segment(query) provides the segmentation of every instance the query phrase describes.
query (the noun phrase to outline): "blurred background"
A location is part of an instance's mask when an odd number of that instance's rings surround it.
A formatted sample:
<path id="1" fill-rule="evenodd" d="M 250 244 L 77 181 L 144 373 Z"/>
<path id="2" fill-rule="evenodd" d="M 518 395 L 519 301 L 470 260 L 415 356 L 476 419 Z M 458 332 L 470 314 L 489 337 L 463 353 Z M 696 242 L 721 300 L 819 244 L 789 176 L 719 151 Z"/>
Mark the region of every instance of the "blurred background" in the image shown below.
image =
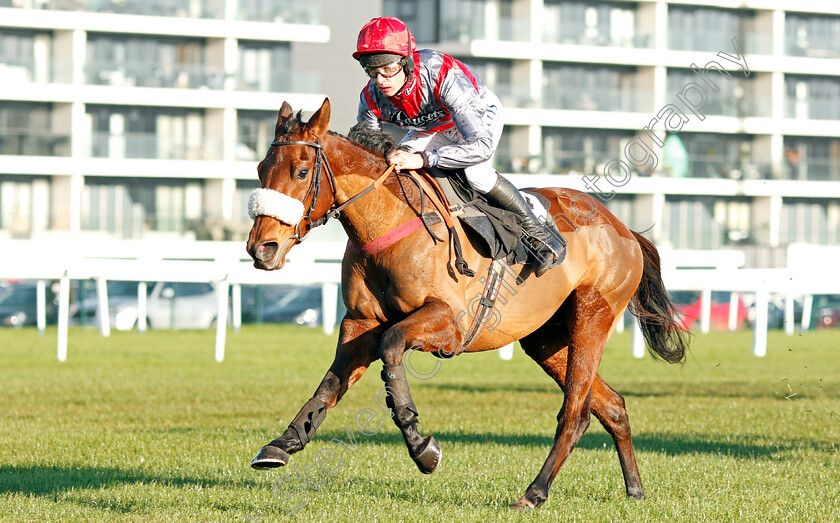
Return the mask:
<path id="1" fill-rule="evenodd" d="M 656 154 L 656 169 L 636 169 L 627 184 L 599 186 L 617 193 L 605 205 L 633 229 L 642 230 L 663 250 L 739 251 L 742 268 L 784 268 L 792 245 L 836 246 L 840 237 L 840 84 L 840 3 L 811 0 L 785 4 L 772 0 L 737 1 L 365 0 L 350 2 L 270 0 L 0 0 L 0 256 L 14 256 L 18 239 L 45 245 L 52 241 L 244 241 L 251 223 L 247 215 L 247 197 L 258 184 L 255 168 L 272 138 L 277 112 L 283 101 L 307 112 L 316 110 L 327 96 L 332 101 L 332 129 L 345 134 L 355 121 L 359 92 L 368 80 L 351 56 L 360 27 L 375 16 L 398 16 L 407 22 L 420 46 L 443 50 L 474 67 L 506 106 L 506 129 L 496 157 L 497 168 L 520 186 L 562 186 L 587 191 L 582 176 L 603 174 L 607 162 L 626 159 L 625 146 L 643 139 Z M 303 304 L 305 287 L 243 289 L 242 321 L 273 321 L 268 305 L 291 293 Z M 679 133 L 667 133 L 661 123 L 642 131 L 668 103 L 681 108 L 688 119 Z M 707 88 L 701 119 L 676 97 L 691 82 Z M 169 303 L 185 294 L 213 294 L 149 281 L 147 291 Z M 96 308 L 86 306 L 85 282 L 76 281 L 73 293 L 77 320 L 83 323 Z M 344 233 L 336 221 L 314 233 L 310 241 L 342 244 Z M 691 68 L 721 63 L 732 78 L 711 70 L 709 76 L 720 90 L 714 93 Z M 717 54 L 736 54 L 735 38 L 750 74 Z M 161 313 L 160 325 L 179 325 L 177 317 Z M 837 300 L 827 295 L 824 308 L 830 317 Z M 15 282 L 5 282 L 0 301 L 12 291 Z M 293 320 L 313 307 L 300 307 L 292 316 Z M 728 310 L 737 300 L 721 297 Z M 685 306 L 695 302 L 695 297 L 684 295 Z"/>

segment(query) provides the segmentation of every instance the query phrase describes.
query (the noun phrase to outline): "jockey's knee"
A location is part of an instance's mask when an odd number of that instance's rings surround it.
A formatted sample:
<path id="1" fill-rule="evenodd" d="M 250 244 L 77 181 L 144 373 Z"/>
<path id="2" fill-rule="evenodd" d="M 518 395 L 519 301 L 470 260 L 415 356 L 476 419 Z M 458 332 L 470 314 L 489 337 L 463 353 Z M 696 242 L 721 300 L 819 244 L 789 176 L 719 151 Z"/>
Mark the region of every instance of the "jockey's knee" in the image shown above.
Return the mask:
<path id="1" fill-rule="evenodd" d="M 475 190 L 482 194 L 488 193 L 496 184 L 499 175 L 490 165 L 482 164 L 465 168 L 465 174 L 468 181 Z"/>

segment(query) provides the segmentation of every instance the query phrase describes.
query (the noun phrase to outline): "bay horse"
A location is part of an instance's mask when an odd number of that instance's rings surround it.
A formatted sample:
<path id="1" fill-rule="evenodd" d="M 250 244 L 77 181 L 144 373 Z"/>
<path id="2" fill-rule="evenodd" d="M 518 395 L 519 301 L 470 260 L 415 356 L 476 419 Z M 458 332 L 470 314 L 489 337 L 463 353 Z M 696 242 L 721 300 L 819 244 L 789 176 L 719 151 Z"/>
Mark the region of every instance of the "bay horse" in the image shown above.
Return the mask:
<path id="1" fill-rule="evenodd" d="M 461 276 L 451 269 L 451 245 L 444 222 L 422 227 L 387 245 L 380 241 L 419 217 L 425 201 L 419 187 L 398 173 L 390 173 L 382 152 L 359 145 L 329 130 L 330 106 L 328 98 L 306 123 L 285 101 L 279 111 L 274 140 L 257 168 L 261 187 L 252 196 L 254 221 L 246 246 L 258 269 L 275 270 L 283 268 L 286 254 L 314 227 L 337 215 L 350 241 L 342 262 L 342 295 L 348 311 L 341 322 L 335 358 L 319 386 L 282 435 L 262 448 L 251 464 L 256 470 L 283 466 L 310 441 L 327 414 L 376 359 L 383 362 L 382 376 L 393 421 L 402 433 L 412 459 L 423 473 L 432 473 L 441 459 L 441 448 L 432 436 L 421 436 L 417 428 L 418 410 L 411 398 L 402 357 L 412 348 L 445 357 L 460 352 L 490 351 L 519 340 L 523 349 L 564 391 L 553 446 L 540 472 L 511 509 L 537 508 L 546 501 L 551 483 L 589 425 L 591 411 L 612 437 L 618 452 L 628 498 L 644 498 L 624 399 L 597 374 L 605 343 L 627 307 L 637 316 L 651 354 L 673 363 L 683 361 L 687 346 L 661 278 L 658 252 L 650 241 L 630 230 L 590 196 L 570 189 L 550 188 L 537 190 L 550 201 L 550 213 L 568 242 L 565 260 L 537 279 L 528 265 L 512 265 L 514 295 L 497 303 L 494 329 L 483 328 L 467 347 L 441 352 L 441 344 L 465 342 L 458 313 L 469 309 L 470 298 L 482 293 L 482 278 Z M 465 241 L 462 258 L 480 275 L 493 262 Z M 380 242 L 379 250 L 359 248 Z M 586 214 L 582 212 L 583 201 L 591 202 Z M 455 230 L 466 238 L 460 223 Z"/>

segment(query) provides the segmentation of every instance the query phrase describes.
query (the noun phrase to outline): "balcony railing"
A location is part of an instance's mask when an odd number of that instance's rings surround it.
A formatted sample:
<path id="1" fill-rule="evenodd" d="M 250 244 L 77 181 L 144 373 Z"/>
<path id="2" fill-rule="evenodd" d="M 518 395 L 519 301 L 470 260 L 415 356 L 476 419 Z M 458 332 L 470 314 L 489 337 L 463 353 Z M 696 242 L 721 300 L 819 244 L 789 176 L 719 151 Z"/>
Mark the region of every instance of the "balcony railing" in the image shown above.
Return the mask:
<path id="1" fill-rule="evenodd" d="M 225 0 L 205 0 L 198 2 L 187 0 L 4 0 L 0 2 L 0 7 L 15 7 L 29 9 L 37 9 L 71 11 L 80 11 L 98 13 L 110 13 L 153 16 L 224 19 L 224 6 Z"/>
<path id="2" fill-rule="evenodd" d="M 94 132 L 91 138 L 90 156 L 97 158 L 128 159 L 206 160 L 221 160 L 222 140 L 205 138 L 198 139 L 170 138 L 165 138 L 154 133 L 132 133 L 116 134 L 100 132 Z"/>
<path id="3" fill-rule="evenodd" d="M 316 71 L 278 71 L 276 72 L 266 72 L 255 78 L 251 76 L 246 77 L 241 71 L 236 84 L 236 89 L 244 91 L 275 92 L 307 93 L 318 92 L 320 88 L 320 73 Z"/>
<path id="4" fill-rule="evenodd" d="M 610 161 L 621 157 L 621 151 L 593 151 L 588 153 L 578 150 L 555 150 L 547 152 L 545 160 L 545 167 L 549 173 L 570 174 L 582 174 L 598 172 L 600 168 Z"/>
<path id="5" fill-rule="evenodd" d="M 250 21 L 293 24 L 320 25 L 321 14 L 319 5 L 313 2 L 302 2 L 294 0 L 276 0 L 267 2 L 238 2 L 237 18 L 241 20 Z"/>
<path id="6" fill-rule="evenodd" d="M 736 156 L 722 155 L 705 154 L 701 155 L 689 155 L 689 166 L 685 177 L 694 178 L 714 178 L 739 179 L 743 177 L 743 173 L 741 168 L 743 159 Z M 663 163 L 660 167 L 667 176 L 668 173 L 667 168 Z"/>
<path id="7" fill-rule="evenodd" d="M 783 172 L 784 179 L 795 180 L 826 181 L 840 181 L 840 159 L 820 158 L 809 158 L 800 158 L 796 163 L 786 162 Z"/>
<path id="8" fill-rule="evenodd" d="M 829 43 L 823 42 L 793 41 L 786 42 L 786 55 L 797 57 L 824 58 L 831 58 L 835 59 L 840 58 L 840 43 L 833 45 Z"/>
<path id="9" fill-rule="evenodd" d="M 123 64 L 110 63 L 92 63 L 85 72 L 85 82 L 89 84 L 129 87 L 186 88 L 198 88 L 223 89 L 225 76 L 221 67 L 195 64 L 179 64 L 171 66 L 162 66 L 156 62 L 134 62 Z"/>
<path id="10" fill-rule="evenodd" d="M 653 94 L 649 92 L 630 90 L 596 88 L 592 89 L 560 89 L 544 90 L 542 107 L 546 109 L 555 109 L 589 111 L 649 112 L 653 109 Z"/>
<path id="11" fill-rule="evenodd" d="M 739 98 L 730 94 L 714 93 L 709 89 L 706 93 L 706 99 L 704 105 L 698 108 L 698 112 L 706 116 L 747 117 L 763 117 L 767 118 L 772 116 L 772 99 L 767 96 L 746 95 Z M 684 107 L 683 103 L 672 97 L 669 101 L 679 107 Z M 679 93 L 683 86 L 669 90 L 673 94 Z M 697 99 L 697 95 L 689 92 L 688 96 L 693 100 Z"/>
<path id="12" fill-rule="evenodd" d="M 638 48 L 653 48 L 655 31 L 649 28 L 636 28 L 632 35 L 618 37 L 608 33 L 600 33 L 596 31 L 589 31 L 577 24 L 561 24 L 557 29 L 547 28 L 542 37 L 544 43 L 609 47 Z"/>
<path id="13" fill-rule="evenodd" d="M 735 51 L 732 42 L 733 38 L 737 38 L 741 53 L 772 55 L 772 35 L 759 33 L 735 34 L 727 32 L 692 32 L 674 31 L 669 28 L 668 35 L 668 48 L 674 50 L 699 51 L 707 51 L 712 52 L 723 51 L 731 54 Z"/>
<path id="14" fill-rule="evenodd" d="M 796 119 L 831 120 L 840 120 L 840 100 L 836 99 L 828 100 L 800 100 L 790 97 L 786 97 L 785 102 L 785 117 Z"/>
<path id="15" fill-rule="evenodd" d="M 0 129 L 0 154 L 5 155 L 46 156 L 70 156 L 70 139 L 69 135 L 24 130 Z"/>
<path id="16" fill-rule="evenodd" d="M 504 107 L 529 108 L 536 108 L 539 102 L 533 98 L 527 86 L 518 84 L 500 83 L 496 83 L 490 86 L 491 90 L 498 96 Z"/>
<path id="17" fill-rule="evenodd" d="M 514 19 L 507 17 L 500 17 L 495 28 L 489 27 L 485 21 L 480 19 L 460 18 L 442 19 L 440 27 L 440 39 L 445 42 L 457 42 L 468 43 L 474 40 L 485 40 L 525 42 L 530 40 L 531 30 L 530 23 L 524 20 Z"/>

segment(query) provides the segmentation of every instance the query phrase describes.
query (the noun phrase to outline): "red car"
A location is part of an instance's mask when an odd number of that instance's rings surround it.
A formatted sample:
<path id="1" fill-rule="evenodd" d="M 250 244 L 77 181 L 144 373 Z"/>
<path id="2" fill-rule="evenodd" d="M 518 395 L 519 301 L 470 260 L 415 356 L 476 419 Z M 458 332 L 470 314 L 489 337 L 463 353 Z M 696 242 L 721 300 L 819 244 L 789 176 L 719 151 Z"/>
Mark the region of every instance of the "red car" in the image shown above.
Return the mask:
<path id="1" fill-rule="evenodd" d="M 680 292 L 672 294 L 679 317 L 680 324 L 684 330 L 691 330 L 696 322 L 700 319 L 702 307 L 702 296 L 700 292 Z M 722 291 L 711 292 L 710 324 L 711 330 L 728 330 L 730 313 L 730 292 Z M 736 328 L 747 327 L 748 310 L 740 296 L 737 301 Z"/>

